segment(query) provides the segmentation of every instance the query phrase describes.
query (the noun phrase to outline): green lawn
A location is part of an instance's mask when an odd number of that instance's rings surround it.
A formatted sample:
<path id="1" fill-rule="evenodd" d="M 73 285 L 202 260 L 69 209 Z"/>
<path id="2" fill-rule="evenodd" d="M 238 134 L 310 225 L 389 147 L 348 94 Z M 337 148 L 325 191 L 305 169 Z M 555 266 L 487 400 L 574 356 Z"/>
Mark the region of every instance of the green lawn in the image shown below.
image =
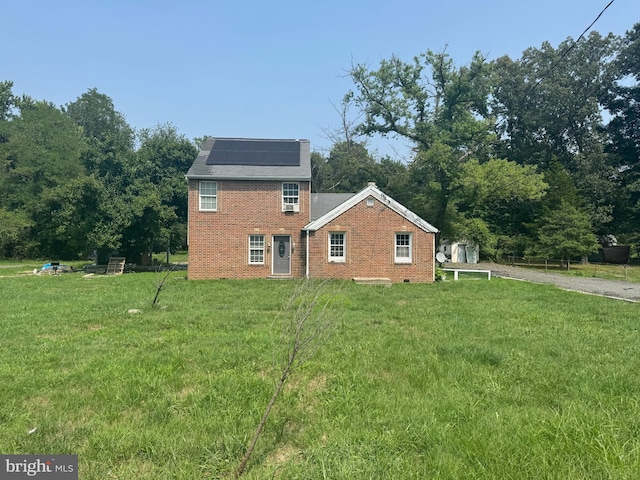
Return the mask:
<path id="1" fill-rule="evenodd" d="M 577 264 L 571 266 L 569 270 L 562 270 L 562 273 L 578 276 L 600 278 L 626 281 L 640 283 L 640 267 L 637 265 L 632 266 L 626 265 L 600 264 Z"/>
<path id="2" fill-rule="evenodd" d="M 243 478 L 318 479 L 527 479 L 640 479 L 640 305 L 558 290 L 550 286 L 494 279 L 487 281 L 444 282 L 431 285 L 397 284 L 389 288 L 345 284 L 335 301 L 336 330 L 326 344 L 291 377 L 270 418 Z M 272 393 L 278 369 L 274 361 L 280 334 L 278 315 L 295 286 L 291 281 L 185 281 L 184 272 L 172 273 L 160 296 L 160 308 L 151 308 L 158 273 L 85 278 L 79 273 L 50 276 L 17 276 L 0 274 L 0 346 L 0 453 L 78 453 L 81 479 L 193 479 L 226 478 L 234 471 Z"/>
<path id="3" fill-rule="evenodd" d="M 549 263 L 545 268 L 544 263 L 537 263 L 528 265 L 525 263 L 518 263 L 517 265 L 522 268 L 528 268 L 567 275 L 583 277 L 589 277 L 640 283 L 640 266 L 636 265 L 597 264 L 582 264 L 578 262 L 571 263 L 569 271 L 566 266 L 560 267 L 558 262 Z"/>

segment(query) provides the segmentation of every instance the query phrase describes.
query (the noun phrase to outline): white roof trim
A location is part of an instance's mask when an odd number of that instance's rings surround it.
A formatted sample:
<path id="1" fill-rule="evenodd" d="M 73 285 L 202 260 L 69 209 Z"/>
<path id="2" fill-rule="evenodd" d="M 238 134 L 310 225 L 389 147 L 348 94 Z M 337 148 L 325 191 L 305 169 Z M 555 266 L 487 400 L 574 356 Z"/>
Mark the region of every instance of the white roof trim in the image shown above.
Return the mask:
<path id="1" fill-rule="evenodd" d="M 374 185 L 370 185 L 324 215 L 306 225 L 303 229 L 305 231 L 315 231 L 321 228 L 353 207 L 370 196 L 374 198 L 394 211 L 424 231 L 430 233 L 437 233 L 439 230 L 421 218 L 416 214 L 385 194 Z"/>

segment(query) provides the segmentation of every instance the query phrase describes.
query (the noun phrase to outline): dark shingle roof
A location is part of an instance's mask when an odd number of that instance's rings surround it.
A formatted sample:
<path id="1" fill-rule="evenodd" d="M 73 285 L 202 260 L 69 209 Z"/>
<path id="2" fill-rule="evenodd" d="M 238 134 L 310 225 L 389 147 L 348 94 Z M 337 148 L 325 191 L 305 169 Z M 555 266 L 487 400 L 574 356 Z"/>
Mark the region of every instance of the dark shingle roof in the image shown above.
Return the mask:
<path id="1" fill-rule="evenodd" d="M 316 220 L 332 210 L 336 207 L 355 195 L 355 193 L 311 193 L 311 221 Z"/>
<path id="2" fill-rule="evenodd" d="M 217 138 L 209 137 L 186 175 L 190 179 L 222 179 L 273 180 L 311 180 L 310 151 L 309 140 L 282 140 Z"/>

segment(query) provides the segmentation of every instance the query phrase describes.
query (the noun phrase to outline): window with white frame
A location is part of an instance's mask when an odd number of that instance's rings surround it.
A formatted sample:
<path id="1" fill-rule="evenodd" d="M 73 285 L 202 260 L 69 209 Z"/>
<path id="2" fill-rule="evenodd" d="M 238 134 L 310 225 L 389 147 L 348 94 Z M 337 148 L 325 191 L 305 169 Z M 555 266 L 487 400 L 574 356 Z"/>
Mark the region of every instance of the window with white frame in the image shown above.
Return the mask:
<path id="1" fill-rule="evenodd" d="M 299 211 L 299 183 L 282 183 L 282 205 L 283 211 Z"/>
<path id="2" fill-rule="evenodd" d="M 329 256 L 328 258 L 330 262 L 340 262 L 344 263 L 346 260 L 346 250 L 345 246 L 346 236 L 344 232 L 329 232 Z"/>
<path id="3" fill-rule="evenodd" d="M 264 235 L 249 235 L 249 264 L 256 265 L 260 265 L 264 264 L 265 243 L 264 240 L 265 239 Z"/>
<path id="4" fill-rule="evenodd" d="M 395 263 L 412 263 L 412 233 L 395 233 Z"/>
<path id="5" fill-rule="evenodd" d="M 199 209 L 203 211 L 217 211 L 217 182 L 213 181 L 199 181 Z"/>

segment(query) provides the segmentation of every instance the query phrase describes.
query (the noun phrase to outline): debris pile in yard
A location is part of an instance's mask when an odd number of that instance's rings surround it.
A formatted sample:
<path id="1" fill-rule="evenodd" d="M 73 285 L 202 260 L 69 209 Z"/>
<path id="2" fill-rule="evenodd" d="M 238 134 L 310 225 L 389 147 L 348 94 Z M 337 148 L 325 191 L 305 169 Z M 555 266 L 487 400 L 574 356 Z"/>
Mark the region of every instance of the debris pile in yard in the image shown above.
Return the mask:
<path id="1" fill-rule="evenodd" d="M 51 262 L 45 264 L 39 269 L 34 269 L 34 274 L 39 275 L 47 274 L 50 275 L 62 273 L 67 273 L 75 271 L 75 267 L 57 263 L 59 262 Z"/>

